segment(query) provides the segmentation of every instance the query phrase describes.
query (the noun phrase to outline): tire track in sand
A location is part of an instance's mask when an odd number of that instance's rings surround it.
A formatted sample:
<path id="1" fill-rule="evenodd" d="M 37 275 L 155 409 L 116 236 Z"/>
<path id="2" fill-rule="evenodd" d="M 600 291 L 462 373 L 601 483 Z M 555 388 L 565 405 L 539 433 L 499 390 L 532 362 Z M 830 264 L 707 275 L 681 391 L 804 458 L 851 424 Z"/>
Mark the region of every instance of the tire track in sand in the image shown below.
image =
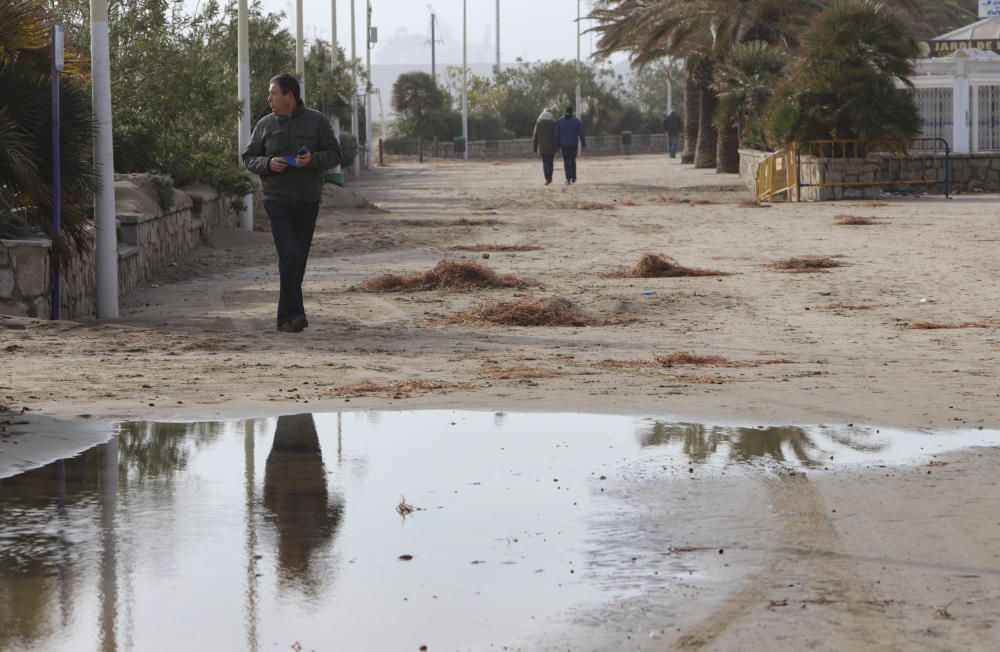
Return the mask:
<path id="1" fill-rule="evenodd" d="M 764 569 L 745 580 L 743 586 L 710 614 L 679 637 L 668 649 L 683 652 L 701 650 L 710 646 L 738 624 L 753 625 L 755 621 L 792 617 L 800 621 L 805 618 L 813 622 L 807 628 L 811 640 L 822 639 L 823 649 L 904 651 L 896 632 L 888 627 L 890 618 L 885 612 L 888 603 L 879 599 L 871 583 L 848 553 L 843 540 L 828 516 L 830 512 L 818 488 L 806 478 L 805 474 L 781 470 L 777 476 L 763 480 L 768 496 L 783 521 L 778 544 L 770 552 L 771 557 Z M 770 649 L 803 649 L 804 640 L 761 640 L 762 633 L 757 631 L 735 632 L 737 649 L 764 644 Z M 795 609 L 796 614 L 784 616 L 777 609 Z"/>

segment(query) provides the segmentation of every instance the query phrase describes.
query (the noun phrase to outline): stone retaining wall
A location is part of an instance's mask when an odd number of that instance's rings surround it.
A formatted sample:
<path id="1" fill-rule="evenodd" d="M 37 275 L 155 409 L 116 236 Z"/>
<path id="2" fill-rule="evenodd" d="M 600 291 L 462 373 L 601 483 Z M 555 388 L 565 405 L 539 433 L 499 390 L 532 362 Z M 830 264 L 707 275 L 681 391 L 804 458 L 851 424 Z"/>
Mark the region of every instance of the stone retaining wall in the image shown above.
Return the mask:
<path id="1" fill-rule="evenodd" d="M 216 228 L 238 226 L 238 216 L 230 197 L 221 195 L 207 186 L 197 186 L 174 191 L 170 207 L 162 210 L 146 176 L 129 176 L 115 183 L 118 243 L 119 295 L 127 294 L 155 273 L 183 259 Z M 43 240 L 0 240 L 0 313 L 45 318 L 51 313 L 50 241 Z M 92 250 L 74 257 L 61 275 L 61 301 L 62 317 L 67 319 L 93 317 L 96 313 L 95 257 Z"/>
<path id="2" fill-rule="evenodd" d="M 667 150 L 666 134 L 633 134 L 630 145 L 623 145 L 621 136 L 596 136 L 587 138 L 586 156 L 612 156 L 636 154 L 666 154 Z M 539 156 L 533 152 L 533 141 L 529 138 L 518 139 L 483 141 L 469 141 L 469 160 L 504 160 L 533 159 Z M 424 158 L 437 158 L 462 159 L 462 154 L 455 152 L 453 142 L 439 141 L 436 149 L 433 141 L 424 141 L 422 145 Z M 385 144 L 384 158 L 410 158 L 418 156 L 417 140 L 403 142 L 397 141 Z M 682 141 L 678 151 L 684 146 Z"/>
<path id="3" fill-rule="evenodd" d="M 933 183 L 934 179 L 944 179 L 946 162 L 944 154 L 930 154 L 902 160 L 888 156 L 875 156 L 865 159 L 837 159 L 802 157 L 800 171 L 802 184 L 801 199 L 805 201 L 822 201 L 838 199 L 874 198 L 885 192 L 905 194 L 945 194 L 944 183 Z M 951 192 L 957 194 L 965 192 L 1000 192 L 1000 154 L 950 154 Z M 740 150 L 740 172 L 743 182 L 752 192 L 756 192 L 756 170 L 769 153 L 756 150 Z M 917 183 L 894 184 L 886 182 L 870 186 L 821 187 L 807 185 L 836 183 L 861 184 L 873 184 L 888 177 L 906 179 Z M 918 183 L 922 179 L 928 179 L 928 183 Z"/>

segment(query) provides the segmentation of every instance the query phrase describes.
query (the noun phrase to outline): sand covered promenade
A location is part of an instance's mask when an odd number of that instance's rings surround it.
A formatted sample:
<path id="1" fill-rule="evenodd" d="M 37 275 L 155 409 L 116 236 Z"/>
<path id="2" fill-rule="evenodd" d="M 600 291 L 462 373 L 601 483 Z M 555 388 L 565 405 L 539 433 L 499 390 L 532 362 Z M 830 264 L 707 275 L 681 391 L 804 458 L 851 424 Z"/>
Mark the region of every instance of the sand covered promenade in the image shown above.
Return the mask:
<path id="1" fill-rule="evenodd" d="M 998 280 L 1000 275 L 998 198 L 984 194 L 756 207 L 737 177 L 684 167 L 664 156 L 581 159 L 578 185 L 544 187 L 537 163 L 392 164 L 352 186 L 371 206 L 322 209 L 305 284 L 309 328 L 300 335 L 274 332 L 278 280 L 270 234 L 228 232 L 124 300 L 118 322 L 50 322 L 0 316 L 0 402 L 24 414 L 93 421 L 122 418 L 211 420 L 287 413 L 438 408 L 532 412 L 592 412 L 754 425 L 827 424 L 909 429 L 1000 429 Z M 620 479 L 623 500 L 642 507 L 644 518 L 608 536 L 624 548 L 680 540 L 713 554 L 692 558 L 691 567 L 713 580 L 695 587 L 683 582 L 603 606 L 527 649 L 754 650 L 992 650 L 1000 646 L 1000 487 L 996 474 L 1000 448 L 974 448 L 914 466 L 823 471 Z M 366 292 L 352 289 L 385 274 L 423 273 L 443 262 L 477 262 L 508 278 L 508 287 L 459 291 Z M 575 317 L 577 326 L 515 326 L 480 322 L 499 302 L 518 302 L 522 317 L 532 301 Z M 632 278 L 626 273 L 645 253 L 664 254 L 683 266 L 721 274 L 663 278 Z M 779 264 L 796 257 L 832 266 L 816 271 L 787 271 Z M 0 438 L 0 460 L 17 461 L 17 445 Z"/>
<path id="2" fill-rule="evenodd" d="M 278 279 L 269 233 L 229 233 L 124 300 L 118 323 L 57 323 L 0 317 L 3 341 L 0 401 L 54 416 L 200 416 L 371 407 L 461 406 L 487 409 L 574 410 L 702 415 L 774 421 L 855 421 L 917 427 L 1000 426 L 995 360 L 999 348 L 996 279 L 1000 277 L 1000 214 L 991 195 L 752 207 L 737 178 L 684 167 L 664 157 L 583 159 L 578 186 L 543 186 L 535 163 L 399 165 L 381 169 L 353 187 L 378 208 L 323 210 L 304 286 L 311 327 L 302 334 L 277 334 L 272 327 Z M 346 291 L 383 273 L 423 272 L 443 260 L 470 260 L 541 284 L 537 287 L 447 292 L 364 293 Z M 600 326 L 531 328 L 442 321 L 492 300 L 509 300 L 561 298 Z M 722 271 L 727 276 L 647 279 L 610 276 L 647 253 L 663 253 L 685 266 Z M 776 261 L 808 256 L 832 259 L 843 265 L 817 273 L 788 273 L 767 267 Z M 656 358 L 680 351 L 727 359 L 721 366 L 657 365 Z M 482 253 L 453 250 L 466 245 L 532 245 L 532 251 Z M 876 218 L 878 225 L 838 225 L 838 215 Z M 355 386 L 365 381 L 388 388 L 381 399 Z M 920 324 L 976 327 L 927 329 Z"/>

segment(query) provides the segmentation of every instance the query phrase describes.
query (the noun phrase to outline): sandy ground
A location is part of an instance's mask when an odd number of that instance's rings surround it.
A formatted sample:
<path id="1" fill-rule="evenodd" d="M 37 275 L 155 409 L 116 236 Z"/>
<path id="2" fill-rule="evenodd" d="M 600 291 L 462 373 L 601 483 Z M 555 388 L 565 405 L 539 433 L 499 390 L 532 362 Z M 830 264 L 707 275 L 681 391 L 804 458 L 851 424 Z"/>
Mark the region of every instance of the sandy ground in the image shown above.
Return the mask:
<path id="1" fill-rule="evenodd" d="M 351 409 L 456 408 L 527 411 L 586 411 L 736 420 L 746 423 L 865 423 L 917 428 L 1000 428 L 1000 389 L 994 369 L 999 348 L 996 280 L 1000 275 L 997 197 L 984 195 L 752 207 L 737 177 L 696 170 L 662 157 L 582 159 L 579 185 L 542 186 L 540 164 L 398 164 L 379 170 L 354 186 L 374 207 L 323 209 L 305 285 L 310 327 L 302 334 L 274 333 L 277 276 L 269 234 L 227 233 L 123 300 L 121 319 L 113 323 L 52 323 L 0 316 L 0 401 L 17 411 L 67 418 L 205 418 Z M 686 507 L 685 527 L 707 546 L 732 545 L 745 551 L 730 584 L 690 594 L 690 602 L 669 612 L 652 596 L 593 615 L 600 626 L 565 633 L 552 649 L 646 649 L 992 650 L 1000 645 L 1000 518 L 996 516 L 998 450 L 980 449 L 952 455 L 944 467 L 759 478 L 700 484 L 703 501 Z M 381 273 L 424 271 L 443 259 L 473 259 L 542 284 L 535 289 L 385 294 L 345 291 Z M 439 320 L 493 298 L 563 297 L 607 326 L 543 328 L 442 324 Z M 685 265 L 728 272 L 726 277 L 632 279 L 608 276 L 647 252 L 667 254 Z M 845 265 L 824 273 L 792 274 L 768 269 L 767 263 L 796 256 L 831 256 Z M 676 526 L 674 504 L 656 484 L 634 487 L 633 498 L 652 504 L 649 523 Z M 724 356 L 731 364 L 713 367 L 661 366 L 653 359 L 675 351 Z M 540 250 L 482 255 L 449 250 L 456 245 L 537 243 Z M 435 390 L 403 388 L 373 397 L 350 386 L 366 380 L 386 385 L 416 380 L 431 382 Z M 0 432 L 0 461 L 17 462 L 13 435 Z M 836 215 L 880 217 L 877 226 L 838 226 Z M 912 323 L 975 324 L 977 328 L 913 329 Z"/>

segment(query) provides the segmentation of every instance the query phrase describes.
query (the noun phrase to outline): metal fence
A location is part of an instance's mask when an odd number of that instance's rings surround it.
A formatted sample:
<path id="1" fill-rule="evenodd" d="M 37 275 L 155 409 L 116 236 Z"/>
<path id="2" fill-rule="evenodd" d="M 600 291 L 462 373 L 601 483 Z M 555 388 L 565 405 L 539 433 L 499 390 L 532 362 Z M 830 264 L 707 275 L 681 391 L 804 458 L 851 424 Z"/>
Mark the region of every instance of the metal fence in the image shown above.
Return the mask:
<path id="1" fill-rule="evenodd" d="M 953 131 L 953 88 L 918 88 L 913 91 L 913 97 L 922 118 L 921 136 L 925 138 L 950 138 Z"/>
<path id="2" fill-rule="evenodd" d="M 586 156 L 606 156 L 667 153 L 667 140 L 665 134 L 623 134 L 587 137 Z M 428 159 L 463 159 L 463 154 L 460 143 L 436 139 L 388 139 L 380 142 L 379 155 L 381 161 L 403 158 L 421 161 Z M 533 140 L 528 138 L 500 140 L 472 140 L 467 145 L 470 160 L 506 160 L 529 159 L 538 156 L 533 151 Z"/>
<path id="3" fill-rule="evenodd" d="M 975 114 L 973 124 L 973 140 L 975 151 L 1000 151 L 1000 86 L 979 86 L 975 88 L 977 97 L 974 106 Z"/>
<path id="4" fill-rule="evenodd" d="M 920 186 L 926 187 L 943 186 L 945 196 L 950 196 L 951 182 L 951 148 L 944 138 L 918 138 L 906 143 L 886 141 L 842 140 L 818 140 L 801 142 L 796 148 L 797 194 L 800 199 L 804 188 L 826 189 L 828 194 L 820 193 L 816 198 L 821 199 L 845 197 L 848 189 L 909 187 Z"/>

